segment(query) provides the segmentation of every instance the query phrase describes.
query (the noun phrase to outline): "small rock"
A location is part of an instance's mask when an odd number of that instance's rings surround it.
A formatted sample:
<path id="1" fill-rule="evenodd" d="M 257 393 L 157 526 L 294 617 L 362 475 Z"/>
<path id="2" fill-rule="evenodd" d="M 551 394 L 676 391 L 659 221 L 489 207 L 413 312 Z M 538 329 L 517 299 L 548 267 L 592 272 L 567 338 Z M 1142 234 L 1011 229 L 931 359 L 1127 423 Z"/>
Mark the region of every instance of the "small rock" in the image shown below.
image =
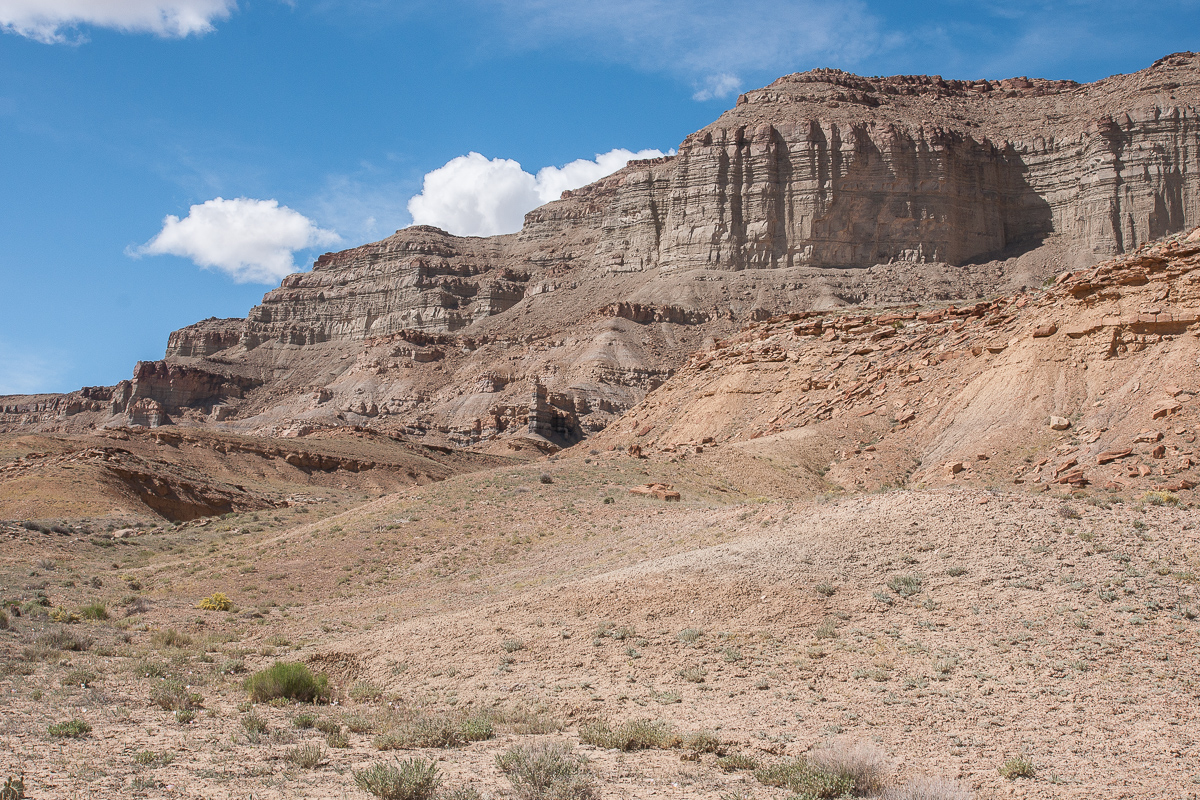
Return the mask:
<path id="1" fill-rule="evenodd" d="M 1066 418 L 1055 416 L 1050 416 L 1050 429 L 1057 431 L 1066 430 L 1071 427 L 1070 421 Z"/>
<path id="2" fill-rule="evenodd" d="M 962 462 L 948 462 L 944 465 L 944 469 L 951 475 L 955 475 L 963 471 L 966 468 Z"/>
<path id="3" fill-rule="evenodd" d="M 1113 450 L 1100 453 L 1097 457 L 1097 464 L 1104 464 L 1132 455 L 1132 451 L 1129 447 L 1121 450 Z"/>

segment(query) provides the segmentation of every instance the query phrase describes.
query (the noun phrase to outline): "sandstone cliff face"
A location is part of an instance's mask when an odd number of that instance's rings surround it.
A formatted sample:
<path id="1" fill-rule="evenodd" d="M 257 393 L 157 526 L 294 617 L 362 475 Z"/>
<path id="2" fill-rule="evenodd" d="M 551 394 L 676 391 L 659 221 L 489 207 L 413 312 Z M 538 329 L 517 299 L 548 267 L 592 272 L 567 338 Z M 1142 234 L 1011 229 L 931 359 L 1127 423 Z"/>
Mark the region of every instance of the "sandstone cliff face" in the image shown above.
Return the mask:
<path id="1" fill-rule="evenodd" d="M 1181 54 L 1163 59 L 1148 70 L 1087 85 L 1046 81 L 961 82 L 922 77 L 867 79 L 836 71 L 819 71 L 784 77 L 769 87 L 742 95 L 735 109 L 684 141 L 673 161 L 629 166 L 612 204 L 622 224 L 607 220 L 597 252 L 610 268 L 638 267 L 744 269 L 793 266 L 865 266 L 893 261 L 963 263 L 1037 245 L 1052 234 L 1064 238 L 1079 264 L 1114 255 L 1200 221 L 1200 120 L 1200 56 Z"/>
<path id="2" fill-rule="evenodd" d="M 362 424 L 464 446 L 533 434 L 566 443 L 604 428 L 673 374 L 688 354 L 751 323 L 786 312 L 860 305 L 979 300 L 1133 249 L 1149 240 L 1200 223 L 1200 56 L 1177 53 L 1138 73 L 1085 85 L 1045 80 L 951 81 L 922 76 L 864 78 L 828 69 L 793 75 L 740 97 L 735 108 L 684 141 L 675 156 L 631 163 L 623 170 L 532 211 L 518 234 L 486 238 L 457 237 L 424 225 L 405 229 L 381 241 L 319 258 L 310 272 L 289 276 L 242 320 L 206 320 L 172 334 L 165 363 L 139 367 L 139 378 L 105 398 L 5 400 L 0 429 L 124 423 L 218 424 L 234 430 L 267 434 Z"/>

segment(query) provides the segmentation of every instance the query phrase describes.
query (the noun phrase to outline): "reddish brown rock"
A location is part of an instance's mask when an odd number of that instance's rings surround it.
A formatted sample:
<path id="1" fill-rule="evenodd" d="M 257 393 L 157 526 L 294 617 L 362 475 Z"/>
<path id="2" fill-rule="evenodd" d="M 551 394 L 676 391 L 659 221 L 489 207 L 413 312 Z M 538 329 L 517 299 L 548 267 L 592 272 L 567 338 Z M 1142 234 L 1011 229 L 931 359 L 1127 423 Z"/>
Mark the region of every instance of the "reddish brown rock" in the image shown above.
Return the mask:
<path id="1" fill-rule="evenodd" d="M 1132 454 L 1132 448 L 1127 448 L 1120 450 L 1112 450 L 1103 452 L 1097 455 L 1097 464 L 1105 464 L 1127 457 Z"/>

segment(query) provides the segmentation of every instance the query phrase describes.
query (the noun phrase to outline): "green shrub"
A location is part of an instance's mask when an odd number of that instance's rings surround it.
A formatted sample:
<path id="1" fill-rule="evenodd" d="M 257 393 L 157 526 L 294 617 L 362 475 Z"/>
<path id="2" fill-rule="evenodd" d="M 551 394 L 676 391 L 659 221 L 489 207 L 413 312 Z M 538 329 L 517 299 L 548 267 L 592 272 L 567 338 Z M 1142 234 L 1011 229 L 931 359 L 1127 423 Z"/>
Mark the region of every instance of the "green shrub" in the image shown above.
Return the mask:
<path id="1" fill-rule="evenodd" d="M 352 771 L 355 783 L 359 788 L 374 795 L 382 800 L 434 800 L 441 781 L 436 764 L 419 758 L 410 758 L 395 764 L 377 763 L 365 769 Z"/>
<path id="2" fill-rule="evenodd" d="M 327 734 L 341 731 L 341 725 L 334 720 L 326 717 L 324 717 L 317 720 L 314 725 L 315 729 L 323 733 Z"/>
<path id="3" fill-rule="evenodd" d="M 0 630 L 8 630 L 10 623 L 8 615 L 3 609 L 0 609 Z"/>
<path id="4" fill-rule="evenodd" d="M 670 747 L 677 741 L 670 726 L 664 722 L 642 719 L 626 721 L 613 730 L 606 722 L 600 721 L 580 726 L 579 736 L 583 742 L 608 749 L 616 749 L 627 752 L 638 750 Z"/>
<path id="5" fill-rule="evenodd" d="M 109 619 L 109 613 L 106 606 L 101 601 L 94 601 L 81 607 L 79 613 L 82 618 L 95 621 L 101 621 Z"/>
<path id="6" fill-rule="evenodd" d="M 505 640 L 502 644 L 504 651 L 510 653 L 519 651 L 525 649 L 525 644 L 523 640 L 515 638 Z"/>
<path id="7" fill-rule="evenodd" d="M 457 786 L 450 789 L 443 791 L 438 794 L 438 800 L 483 800 L 482 796 L 476 788 L 469 786 Z"/>
<path id="8" fill-rule="evenodd" d="M 326 738 L 326 742 L 329 747 L 341 749 L 349 747 L 349 738 L 347 734 L 339 729 L 327 733 Z"/>
<path id="9" fill-rule="evenodd" d="M 275 664 L 250 676 L 246 681 L 245 686 L 252 700 L 256 702 L 263 702 L 278 698 L 286 698 L 302 702 L 318 702 L 328 700 L 330 693 L 327 677 L 322 673 L 314 677 L 306 665 L 298 662 L 276 662 Z"/>
<path id="10" fill-rule="evenodd" d="M 73 719 L 68 721 L 52 724 L 48 726 L 48 734 L 57 738 L 79 738 L 91 732 L 92 726 L 83 720 L 77 719 Z"/>
<path id="11" fill-rule="evenodd" d="M 694 665 L 680 670 L 678 674 L 688 682 L 697 683 L 702 683 L 705 681 L 706 671 L 704 667 L 698 665 Z"/>
<path id="12" fill-rule="evenodd" d="M 317 720 L 316 715 L 308 712 L 303 712 L 296 715 L 293 719 L 293 726 L 298 729 L 304 730 L 313 728 Z"/>
<path id="13" fill-rule="evenodd" d="M 242 674 L 246 672 L 246 668 L 243 659 L 230 659 L 222 662 L 218 668 L 218 672 L 225 675 Z"/>
<path id="14" fill-rule="evenodd" d="M 899 596 L 906 598 L 916 594 L 921 590 L 922 582 L 922 577 L 918 575 L 899 575 L 891 577 L 887 584 L 889 588 Z"/>
<path id="15" fill-rule="evenodd" d="M 734 753 L 717 759 L 717 766 L 725 772 L 746 771 L 753 771 L 758 769 L 760 765 L 757 759 L 750 755 L 743 753 Z"/>
<path id="16" fill-rule="evenodd" d="M 570 745 L 561 743 L 545 743 L 540 745 L 514 747 L 496 757 L 497 767 L 509 778 L 520 800 L 592 800 L 598 796 L 593 777 L 585 759 L 574 753 Z"/>
<path id="17" fill-rule="evenodd" d="M 1031 778 L 1036 776 L 1036 767 L 1033 762 L 1023 755 L 1007 759 L 999 768 L 999 772 L 1001 776 L 1009 780 L 1014 780 L 1018 778 Z"/>
<path id="18" fill-rule="evenodd" d="M 785 788 L 804 798 L 813 800 L 842 797 L 851 793 L 853 789 L 853 783 L 849 778 L 832 774 L 820 769 L 803 757 L 760 767 L 753 773 L 758 781 L 768 786 Z"/>
<path id="19" fill-rule="evenodd" d="M 826 597 L 830 597 L 836 592 L 836 588 L 831 584 L 827 582 L 824 582 L 817 585 L 814 590 Z"/>
<path id="20" fill-rule="evenodd" d="M 678 637 L 679 640 L 686 643 L 694 643 L 703 635 L 701 630 L 692 628 L 688 628 L 679 632 Z"/>

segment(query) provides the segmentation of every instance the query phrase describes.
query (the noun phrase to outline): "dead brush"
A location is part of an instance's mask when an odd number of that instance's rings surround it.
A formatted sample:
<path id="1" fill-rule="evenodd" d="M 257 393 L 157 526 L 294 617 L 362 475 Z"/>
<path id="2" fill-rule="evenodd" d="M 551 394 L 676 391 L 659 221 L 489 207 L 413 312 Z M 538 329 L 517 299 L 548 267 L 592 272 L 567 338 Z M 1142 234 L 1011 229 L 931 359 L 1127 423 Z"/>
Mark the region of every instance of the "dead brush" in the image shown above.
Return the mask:
<path id="1" fill-rule="evenodd" d="M 522 705 L 509 708 L 493 709 L 487 714 L 493 724 L 505 732 L 520 735 L 537 735 L 560 732 L 564 723 L 543 706 L 526 706 Z"/>
<path id="2" fill-rule="evenodd" d="M 586 759 L 574 753 L 571 745 L 562 743 L 546 743 L 532 746 L 518 745 L 497 756 L 496 760 L 497 768 L 508 777 L 520 800 L 592 800 L 598 797 L 593 775 Z"/>
<path id="3" fill-rule="evenodd" d="M 626 720 L 614 729 L 606 721 L 597 721 L 580 726 L 579 737 L 583 742 L 607 749 L 617 749 L 625 752 L 648 749 L 669 748 L 679 743 L 679 738 L 668 723 L 660 721 L 644 719 Z"/>
<path id="4" fill-rule="evenodd" d="M 816 767 L 825 772 L 848 780 L 856 793 L 865 794 L 878 792 L 882 788 L 887 772 L 886 753 L 878 746 L 871 742 L 863 740 L 836 739 L 809 752 L 808 760 Z"/>
<path id="5" fill-rule="evenodd" d="M 972 792 L 960 783 L 950 779 L 939 777 L 919 776 L 910 779 L 904 784 L 887 788 L 883 795 L 883 800 L 972 800 Z"/>
<path id="6" fill-rule="evenodd" d="M 326 758 L 326 750 L 317 743 L 311 742 L 289 749 L 285 754 L 285 759 L 291 763 L 303 769 L 314 769 Z"/>
<path id="7" fill-rule="evenodd" d="M 374 747 L 379 750 L 431 748 L 451 748 L 492 738 L 494 734 L 494 726 L 490 718 L 484 715 L 462 715 L 430 716 L 419 714 L 401 722 L 374 739 Z"/>
<path id="8" fill-rule="evenodd" d="M 80 652 L 88 650 L 93 645 L 93 640 L 87 637 L 78 636 L 68 630 L 57 629 L 38 637 L 35 643 L 39 647 L 65 651 Z"/>
<path id="9" fill-rule="evenodd" d="M 171 679 L 165 679 L 153 684 L 150 693 L 151 702 L 163 709 L 172 711 L 191 710 L 202 708 L 203 704 L 203 697 L 199 694 L 191 691 L 181 680 Z"/>

